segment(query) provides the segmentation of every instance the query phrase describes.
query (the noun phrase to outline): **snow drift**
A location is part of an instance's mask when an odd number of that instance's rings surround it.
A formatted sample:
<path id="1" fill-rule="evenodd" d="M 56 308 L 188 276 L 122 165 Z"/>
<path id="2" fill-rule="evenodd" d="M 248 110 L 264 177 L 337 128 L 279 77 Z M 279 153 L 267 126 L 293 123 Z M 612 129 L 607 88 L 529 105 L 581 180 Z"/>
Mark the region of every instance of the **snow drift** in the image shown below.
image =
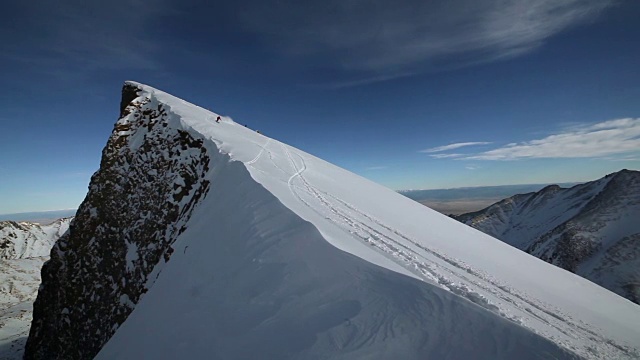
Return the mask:
<path id="1" fill-rule="evenodd" d="M 170 358 L 386 359 L 463 358 L 634 358 L 640 353 L 640 307 L 575 275 L 552 266 L 383 187 L 294 148 L 241 126 L 226 117 L 216 124 L 216 114 L 143 84 L 125 83 L 122 112 L 103 155 L 103 160 L 69 235 L 58 242 L 47 265 L 27 347 L 27 358 L 96 356 L 101 359 Z M 109 213 L 117 200 L 126 217 Z M 165 207 L 175 210 L 175 216 L 157 219 Z"/>

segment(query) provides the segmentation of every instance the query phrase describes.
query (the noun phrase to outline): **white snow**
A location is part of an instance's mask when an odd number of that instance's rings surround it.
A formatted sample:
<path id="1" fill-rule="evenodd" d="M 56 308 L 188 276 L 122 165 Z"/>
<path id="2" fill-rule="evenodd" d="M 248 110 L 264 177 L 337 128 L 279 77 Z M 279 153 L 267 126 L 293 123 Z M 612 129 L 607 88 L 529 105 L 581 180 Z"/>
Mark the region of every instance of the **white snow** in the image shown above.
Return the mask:
<path id="1" fill-rule="evenodd" d="M 295 148 L 252 131 L 224 116 L 219 124 L 214 121 L 216 114 L 142 84 L 130 83 L 144 88 L 144 95 L 169 106 L 172 126 L 187 130 L 192 136 L 203 139 L 212 159 L 208 176 L 212 189 L 193 214 L 187 229 L 173 246 L 176 250 L 147 294 L 98 355 L 99 359 L 174 358 L 276 359 L 291 358 L 337 359 L 510 358 L 570 357 L 574 354 L 588 358 L 632 358 L 640 356 L 640 307 L 580 277 L 553 266 L 374 183 Z"/>
<path id="2" fill-rule="evenodd" d="M 16 222 L 6 221 L 0 222 L 0 243 L 5 243 L 0 249 L 0 259 L 15 259 L 48 256 L 53 245 L 58 238 L 68 230 L 72 218 L 63 218 L 46 225 L 42 225 L 31 222 Z"/>
<path id="3" fill-rule="evenodd" d="M 43 264 L 47 260 L 53 245 L 58 238 L 67 231 L 72 218 L 64 218 L 45 225 L 29 222 L 16 222 L 6 221 L 0 222 L 0 263 L 0 359 L 21 359 L 31 323 L 33 306 L 41 280 L 40 273 Z"/>
<path id="4" fill-rule="evenodd" d="M 44 263 L 49 257 L 36 257 L 25 259 L 0 259 L 0 359 L 22 359 L 22 356 L 32 320 L 33 301 L 35 300 L 40 282 L 40 271 Z"/>

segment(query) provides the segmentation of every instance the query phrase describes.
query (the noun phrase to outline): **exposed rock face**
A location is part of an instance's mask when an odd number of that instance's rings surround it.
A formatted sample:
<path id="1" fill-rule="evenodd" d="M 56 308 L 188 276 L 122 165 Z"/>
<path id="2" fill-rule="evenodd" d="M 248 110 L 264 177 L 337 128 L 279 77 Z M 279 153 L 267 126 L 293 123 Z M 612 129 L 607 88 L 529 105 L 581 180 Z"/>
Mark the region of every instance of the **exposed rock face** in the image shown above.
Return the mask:
<path id="1" fill-rule="evenodd" d="M 54 243 L 60 236 L 66 232 L 73 218 L 69 217 L 56 220 L 50 224 L 45 225 L 41 225 L 37 223 L 29 222 L 0 221 L 0 259 L 18 259 L 48 256 Z"/>
<path id="2" fill-rule="evenodd" d="M 508 198 L 477 212 L 460 215 L 454 218 L 546 261 L 582 276 L 635 302 L 640 303 L 640 220 L 640 172 L 623 170 L 598 180 L 565 189 L 555 186 L 549 186 L 536 193 L 522 194 Z"/>
<path id="3" fill-rule="evenodd" d="M 193 138 L 189 133 L 167 126 L 169 121 L 175 121 L 168 106 L 161 104 L 152 96 L 138 96 L 138 87 L 127 83 L 123 89 L 120 117 L 103 151 L 100 168 L 92 177 L 88 194 L 78 210 L 76 217 L 69 230 L 53 247 L 50 260 L 42 269 L 42 283 L 34 308 L 34 317 L 25 353 L 25 359 L 88 359 L 93 357 L 126 319 L 173 252 L 171 245 L 183 230 L 193 210 L 208 191 L 209 183 L 203 176 L 209 171 L 209 156 L 200 139 Z"/>

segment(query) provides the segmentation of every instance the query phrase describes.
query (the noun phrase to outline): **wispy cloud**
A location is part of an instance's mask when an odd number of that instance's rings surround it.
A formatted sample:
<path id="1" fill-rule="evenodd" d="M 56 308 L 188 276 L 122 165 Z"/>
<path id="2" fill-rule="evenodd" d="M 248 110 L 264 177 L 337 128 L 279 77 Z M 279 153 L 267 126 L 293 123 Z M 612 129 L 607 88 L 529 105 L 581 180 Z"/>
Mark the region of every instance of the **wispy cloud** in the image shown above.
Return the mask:
<path id="1" fill-rule="evenodd" d="M 598 157 L 635 152 L 640 152 L 640 118 L 625 118 L 606 121 L 590 125 L 574 127 L 569 130 L 543 138 L 515 144 L 509 144 L 503 147 L 457 159 L 464 160 L 510 160 L 536 158 L 581 158 Z"/>
<path id="2" fill-rule="evenodd" d="M 539 47 L 550 37 L 568 28 L 595 18 L 604 10 L 614 4 L 616 0 L 482 0 L 425 1 L 421 0 L 373 1 L 330 0 L 319 2 L 302 2 L 294 0 L 283 0 L 275 2 L 256 1 L 240 10 L 239 18 L 248 30 L 258 33 L 265 39 L 291 55 L 322 58 L 324 64 L 348 70 L 357 70 L 369 75 L 352 84 L 366 83 L 371 79 L 387 79 L 395 74 L 430 71 L 445 68 L 471 65 L 515 57 L 529 52 Z"/>
<path id="3" fill-rule="evenodd" d="M 34 29 L 38 34 L 24 34 L 25 41 L 8 43 L 8 50 L 0 55 L 5 59 L 33 65 L 34 69 L 62 78 L 102 69 L 159 69 L 157 53 L 161 45 L 157 40 L 153 39 L 150 25 L 163 15 L 171 11 L 169 0 L 151 0 L 147 1 L 129 0 L 112 2 L 96 1 L 65 0 L 56 2 L 22 2 L 18 11 L 28 14 L 21 25 L 21 32 L 25 29 Z M 6 24 L 1 28 L 10 32 L 18 31 L 10 27 L 18 25 Z"/>
<path id="4" fill-rule="evenodd" d="M 420 152 L 426 153 L 430 153 L 446 151 L 457 149 L 463 147 L 480 145 L 484 145 L 491 144 L 491 142 L 463 142 L 461 143 L 453 143 L 448 145 L 431 148 L 419 151 Z M 442 157 L 454 157 L 452 156 L 439 156 Z M 459 154 L 448 154 L 451 155 L 461 155 Z M 435 157 L 439 157 L 437 156 L 432 156 Z"/>
<path id="5" fill-rule="evenodd" d="M 354 80 L 347 80 L 315 85 L 314 87 L 326 89 L 339 89 L 352 87 L 366 85 L 374 83 L 383 82 L 388 80 L 412 76 L 417 74 L 414 72 L 398 72 L 388 74 L 373 76 L 362 79 Z"/>
<path id="6" fill-rule="evenodd" d="M 450 158 L 454 158 L 464 156 L 464 154 L 453 153 L 451 154 L 433 154 L 429 155 L 430 157 L 438 159 Z"/>
<path id="7" fill-rule="evenodd" d="M 640 161 L 640 154 L 636 154 L 638 155 L 617 156 L 607 157 L 603 157 L 602 160 L 618 162 L 619 162 Z"/>

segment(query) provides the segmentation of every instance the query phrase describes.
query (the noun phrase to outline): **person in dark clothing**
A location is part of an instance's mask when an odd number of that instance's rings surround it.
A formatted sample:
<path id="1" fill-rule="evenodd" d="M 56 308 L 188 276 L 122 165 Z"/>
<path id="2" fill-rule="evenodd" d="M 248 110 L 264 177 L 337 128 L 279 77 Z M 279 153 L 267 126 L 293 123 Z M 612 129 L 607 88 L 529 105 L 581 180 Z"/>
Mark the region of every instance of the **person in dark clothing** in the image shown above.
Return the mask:
<path id="1" fill-rule="evenodd" d="M 216 120 L 217 123 L 219 123 L 221 119 L 221 118 L 219 115 Z"/>

